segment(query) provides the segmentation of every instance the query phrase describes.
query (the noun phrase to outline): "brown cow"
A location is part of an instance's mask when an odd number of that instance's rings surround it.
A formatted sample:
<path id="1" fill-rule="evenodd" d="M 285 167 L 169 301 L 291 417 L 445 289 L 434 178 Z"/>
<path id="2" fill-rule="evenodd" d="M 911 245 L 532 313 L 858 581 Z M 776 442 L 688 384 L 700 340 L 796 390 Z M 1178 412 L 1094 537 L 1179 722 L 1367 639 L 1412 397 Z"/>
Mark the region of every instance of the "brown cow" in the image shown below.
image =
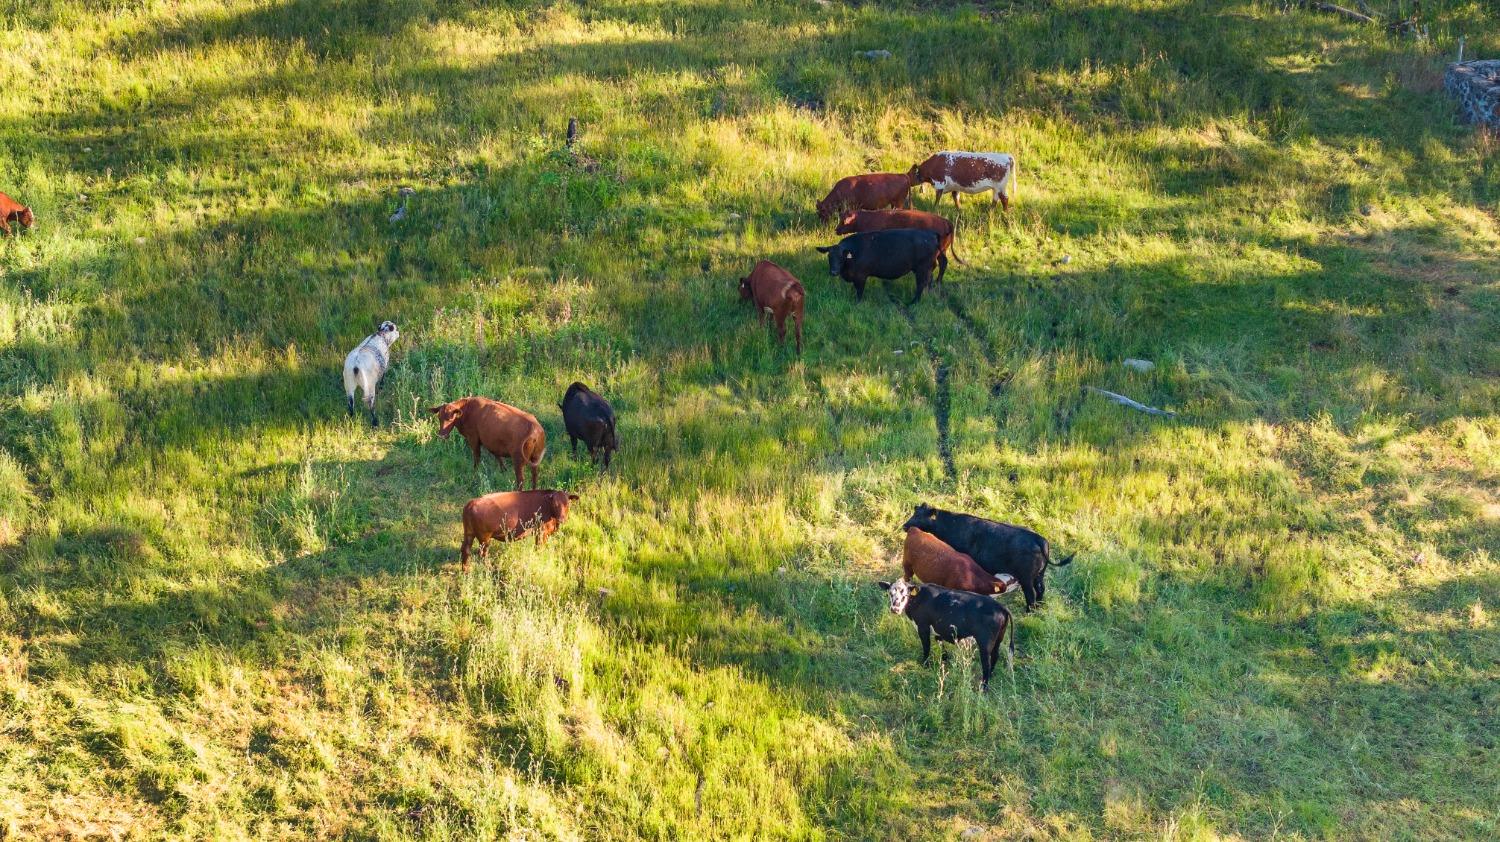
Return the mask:
<path id="1" fill-rule="evenodd" d="M 464 534 L 461 549 L 461 559 L 465 572 L 470 568 L 470 549 L 476 539 L 480 545 L 479 556 L 486 561 L 490 539 L 497 537 L 504 541 L 518 540 L 534 529 L 537 545 L 544 544 L 547 537 L 556 531 L 567 515 L 570 503 L 578 499 L 578 495 L 555 490 L 533 490 L 495 493 L 472 499 L 465 505 L 462 515 Z"/>
<path id="2" fill-rule="evenodd" d="M 937 214 L 916 210 L 896 210 L 851 211 L 843 217 L 836 229 L 838 235 L 901 228 L 909 228 L 929 230 L 938 234 L 940 238 L 939 253 L 951 251 L 954 240 L 955 226 L 950 220 Z M 960 259 L 954 250 L 952 256 L 961 263 L 967 263 Z"/>
<path id="3" fill-rule="evenodd" d="M 428 409 L 440 420 L 439 436 L 445 440 L 456 426 L 472 450 L 475 468 L 480 464 L 481 447 L 494 455 L 498 464 L 503 464 L 502 458 L 509 458 L 513 462 L 517 491 L 523 487 L 522 465 L 530 467 L 532 490 L 536 489 L 539 467 L 546 450 L 545 431 L 534 416 L 507 404 L 481 397 L 467 397 Z"/>
<path id="4" fill-rule="evenodd" d="M 913 166 L 908 174 L 912 187 L 930 183 L 936 191 L 936 201 L 940 202 L 945 191 L 952 191 L 956 207 L 960 206 L 958 193 L 980 193 L 991 190 L 995 199 L 1008 211 L 1012 196 L 1016 167 L 1015 157 L 1008 153 L 985 153 L 945 151 L 931 156 L 921 163 Z"/>
<path id="5" fill-rule="evenodd" d="M 20 203 L 4 193 L 0 193 L 0 230 L 9 235 L 15 235 L 8 223 L 13 221 L 19 223 L 24 229 L 30 229 L 34 224 L 34 215 L 30 208 Z"/>
<path id="6" fill-rule="evenodd" d="M 872 210 L 884 208 L 910 207 L 910 192 L 912 181 L 908 175 L 896 173 L 872 173 L 843 178 L 837 182 L 827 196 L 816 204 L 816 210 L 821 220 L 825 222 L 847 210 Z"/>
<path id="7" fill-rule="evenodd" d="M 992 575 L 977 564 L 972 557 L 955 550 L 948 544 L 928 533 L 915 527 L 909 527 L 903 549 L 902 560 L 903 579 L 910 581 L 915 574 L 921 581 L 952 589 L 984 594 L 1002 594 L 1015 589 L 1019 584 L 1015 578 L 1005 574 Z"/>
<path id="8" fill-rule="evenodd" d="M 785 325 L 789 316 L 795 319 L 796 352 L 800 355 L 804 312 L 805 289 L 797 279 L 784 269 L 770 261 L 762 260 L 757 263 L 749 275 L 738 280 L 741 300 L 752 300 L 758 314 L 758 323 L 765 324 L 769 315 L 774 320 L 780 341 L 784 343 L 786 331 Z"/>

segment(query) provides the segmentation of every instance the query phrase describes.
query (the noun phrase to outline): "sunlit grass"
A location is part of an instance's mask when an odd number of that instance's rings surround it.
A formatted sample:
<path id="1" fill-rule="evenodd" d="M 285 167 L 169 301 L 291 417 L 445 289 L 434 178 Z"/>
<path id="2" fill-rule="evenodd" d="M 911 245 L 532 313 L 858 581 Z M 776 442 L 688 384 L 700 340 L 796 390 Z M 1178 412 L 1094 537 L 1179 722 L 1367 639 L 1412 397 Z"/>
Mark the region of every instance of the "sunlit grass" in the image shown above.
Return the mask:
<path id="1" fill-rule="evenodd" d="M 0 248 L 0 828 L 11 835 L 221 838 L 956 838 L 1386 838 L 1494 836 L 1500 529 L 1498 168 L 1432 85 L 1461 33 L 1474 55 L 1500 50 L 1492 13 L 1476 3 L 1436 2 L 1426 45 L 1279 5 L 1087 1 L 1024 6 L 801 3 L 155 2 L 110 10 L 46 0 L 1 9 L 0 186 L 38 209 L 38 228 Z M 1047 608 L 1018 620 L 1023 660 L 982 695 L 972 646 L 921 667 L 910 622 L 890 615 L 873 582 L 895 570 L 896 524 L 921 500 L 1034 526 L 1077 561 L 1050 572 Z M 911 281 L 875 282 L 865 303 L 827 275 L 811 204 L 838 175 L 905 166 L 940 148 L 1004 149 L 1020 158 L 1019 202 L 1007 215 L 972 197 L 962 208 L 947 294 L 904 309 Z M 534 410 L 550 436 L 542 482 L 580 494 L 569 521 L 544 549 L 521 541 L 460 574 L 458 511 L 468 497 L 508 487 L 507 471 L 436 438 L 426 406 L 474 392 Z M 788 266 L 809 288 L 805 355 L 775 345 L 734 295 L 734 281 L 760 257 Z M 376 432 L 343 416 L 340 359 L 382 318 L 402 326 Z M 575 378 L 611 398 L 623 445 L 609 474 L 568 456 L 556 401 Z M 1173 421 L 1142 416 L 1083 390 L 1105 387 L 1180 413 Z M 399 186 L 415 187 L 406 221 L 390 223 Z M 581 121 L 577 155 L 561 148 L 568 116 Z"/>

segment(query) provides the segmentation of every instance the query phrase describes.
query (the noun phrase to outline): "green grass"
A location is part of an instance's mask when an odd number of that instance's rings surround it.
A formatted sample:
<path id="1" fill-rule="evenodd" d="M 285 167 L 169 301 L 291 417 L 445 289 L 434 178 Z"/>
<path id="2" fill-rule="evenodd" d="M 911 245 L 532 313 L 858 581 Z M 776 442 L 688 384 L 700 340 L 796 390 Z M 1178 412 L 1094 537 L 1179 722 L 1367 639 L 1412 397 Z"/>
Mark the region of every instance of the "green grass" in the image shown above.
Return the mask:
<path id="1" fill-rule="evenodd" d="M 1427 3 L 1430 43 L 1275 4 L 1118 0 L 965 4 L 362 0 L 7 0 L 0 4 L 0 188 L 34 205 L 39 226 L 0 249 L 0 835 L 19 838 L 954 838 L 974 827 L 986 838 L 1491 838 L 1500 833 L 1500 256 L 1500 168 L 1491 141 L 1455 124 L 1438 80 L 1461 34 L 1471 56 L 1500 56 L 1500 19 L 1480 2 Z M 1034 526 L 1077 562 L 1051 573 L 1048 606 L 1019 622 L 1024 661 L 980 695 L 972 647 L 923 668 L 910 624 L 888 615 L 880 590 L 910 505 L 923 500 Z M 901 168 L 942 147 L 1011 151 L 1020 158 L 1019 201 L 1008 216 L 975 199 L 963 206 L 948 293 L 905 309 L 910 281 L 875 283 L 863 304 L 826 275 L 812 203 L 839 175 Z M 507 545 L 468 575 L 456 568 L 461 504 L 510 477 L 437 437 L 424 407 L 473 392 L 535 410 L 552 441 L 542 481 L 580 493 L 572 518 L 548 546 Z M 806 355 L 772 346 L 733 286 L 759 257 L 785 264 L 808 286 Z M 623 449 L 607 476 L 568 456 L 555 402 L 579 378 L 615 402 Z M 402 327 L 375 432 L 343 415 L 341 357 L 385 317 Z M 1084 392 L 1090 384 L 1181 413 L 1153 419 Z M 406 222 L 388 223 L 400 185 L 416 187 Z M 560 148 L 567 116 L 580 118 L 579 158 Z M 1125 356 L 1156 361 L 1148 375 L 1122 369 Z"/>

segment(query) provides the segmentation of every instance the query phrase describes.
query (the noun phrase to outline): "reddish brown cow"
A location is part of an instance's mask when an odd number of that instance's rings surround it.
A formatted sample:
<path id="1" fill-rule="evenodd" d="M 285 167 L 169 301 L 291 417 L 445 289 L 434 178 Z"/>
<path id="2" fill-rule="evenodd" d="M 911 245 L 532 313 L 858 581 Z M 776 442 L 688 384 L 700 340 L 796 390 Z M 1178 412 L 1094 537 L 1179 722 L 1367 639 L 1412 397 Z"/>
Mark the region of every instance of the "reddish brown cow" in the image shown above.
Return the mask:
<path id="1" fill-rule="evenodd" d="M 940 202 L 945 191 L 952 191 L 956 207 L 960 206 L 958 193 L 980 193 L 991 190 L 995 198 L 1007 211 L 1012 198 L 1016 166 L 1015 157 L 1007 153 L 985 153 L 946 151 L 932 155 L 923 162 L 912 167 L 908 174 L 911 185 L 917 187 L 923 184 L 931 184 L 936 192 L 936 201 Z"/>
<path id="2" fill-rule="evenodd" d="M 770 261 L 759 261 L 749 275 L 738 280 L 741 300 L 752 300 L 758 314 L 758 323 L 765 324 L 768 316 L 775 321 L 779 340 L 784 343 L 786 331 L 786 322 L 789 316 L 795 319 L 796 352 L 800 355 L 804 312 L 805 290 L 801 283 L 786 270 Z"/>
<path id="3" fill-rule="evenodd" d="M 872 210 L 886 208 L 910 207 L 910 192 L 912 181 L 908 175 L 896 173 L 872 173 L 843 178 L 837 182 L 827 196 L 815 205 L 821 220 L 825 222 L 847 210 Z"/>
<path id="4" fill-rule="evenodd" d="M 896 210 L 851 211 L 843 217 L 836 229 L 838 235 L 901 228 L 909 228 L 929 230 L 938 234 L 940 238 L 939 253 L 948 252 L 953 247 L 955 227 L 951 221 L 937 214 L 916 210 L 894 209 Z M 953 258 L 966 264 L 952 251 Z"/>
<path id="5" fill-rule="evenodd" d="M 909 581 L 915 574 L 921 581 L 952 589 L 984 594 L 1002 594 L 1019 586 L 1017 580 L 1005 574 L 993 575 L 978 565 L 972 557 L 955 550 L 948 544 L 928 533 L 915 527 L 909 527 L 903 549 L 902 562 L 903 578 Z"/>
<path id="6" fill-rule="evenodd" d="M 429 411 L 437 416 L 440 424 L 439 436 L 445 440 L 456 427 L 471 449 L 475 467 L 480 463 L 481 448 L 490 452 L 502 466 L 502 458 L 510 458 L 513 464 L 517 491 L 523 487 L 522 466 L 530 466 L 532 490 L 537 487 L 538 469 L 546 450 L 545 431 L 534 416 L 507 404 L 481 397 L 465 397 L 440 406 L 431 407 Z"/>
<path id="7" fill-rule="evenodd" d="M 20 203 L 4 193 L 0 193 L 0 230 L 9 236 L 14 234 L 8 222 L 18 222 L 24 229 L 30 229 L 34 224 L 34 215 L 30 208 Z"/>
<path id="8" fill-rule="evenodd" d="M 465 505 L 462 515 L 464 534 L 461 549 L 461 559 L 465 572 L 470 568 L 470 550 L 474 540 L 479 542 L 481 559 L 487 559 L 489 541 L 496 537 L 504 541 L 516 540 L 534 531 L 538 545 L 544 544 L 547 537 L 554 533 L 566 518 L 570 503 L 578 499 L 577 495 L 555 490 L 497 492 L 472 499 Z"/>

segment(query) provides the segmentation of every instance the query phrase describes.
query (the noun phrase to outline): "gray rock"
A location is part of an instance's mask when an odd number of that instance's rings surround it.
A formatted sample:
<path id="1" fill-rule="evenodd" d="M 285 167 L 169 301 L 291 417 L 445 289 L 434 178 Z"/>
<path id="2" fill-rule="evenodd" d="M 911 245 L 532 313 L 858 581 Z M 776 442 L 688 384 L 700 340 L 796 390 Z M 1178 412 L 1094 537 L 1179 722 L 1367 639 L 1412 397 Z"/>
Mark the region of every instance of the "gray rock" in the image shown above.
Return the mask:
<path id="1" fill-rule="evenodd" d="M 1444 76 L 1444 87 L 1446 92 L 1458 101 L 1460 114 L 1466 122 L 1491 126 L 1500 126 L 1500 59 L 1454 62 L 1448 66 Z"/>
<path id="2" fill-rule="evenodd" d="M 871 50 L 858 52 L 857 55 L 864 58 L 874 60 L 882 60 L 892 57 L 892 53 L 888 50 L 881 49 L 879 50 Z"/>
<path id="3" fill-rule="evenodd" d="M 1123 366 L 1132 370 L 1143 373 L 1152 371 L 1156 366 L 1152 361 L 1135 358 L 1128 358 L 1123 361 Z"/>

